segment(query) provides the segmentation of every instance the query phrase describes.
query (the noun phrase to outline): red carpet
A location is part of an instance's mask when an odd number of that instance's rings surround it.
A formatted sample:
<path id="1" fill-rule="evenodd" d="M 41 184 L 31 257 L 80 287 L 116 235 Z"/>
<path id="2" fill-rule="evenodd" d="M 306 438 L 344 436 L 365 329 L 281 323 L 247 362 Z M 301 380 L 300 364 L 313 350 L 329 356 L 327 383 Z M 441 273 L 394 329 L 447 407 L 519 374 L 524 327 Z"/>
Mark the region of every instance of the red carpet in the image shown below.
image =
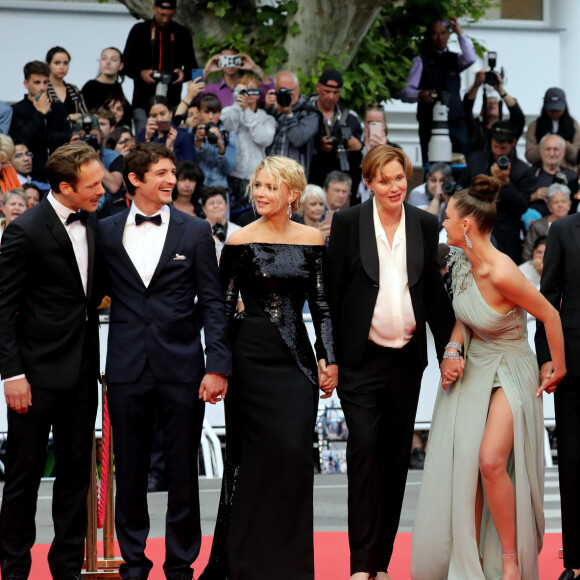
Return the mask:
<path id="1" fill-rule="evenodd" d="M 315 537 L 315 558 L 316 580 L 347 580 L 349 576 L 348 541 L 346 532 L 316 532 Z M 561 546 L 561 534 L 546 534 L 544 541 L 544 548 L 540 556 L 540 578 L 545 579 L 556 578 L 562 573 L 562 560 L 558 558 L 558 550 Z M 397 537 L 395 547 L 395 554 L 390 569 L 390 573 L 394 580 L 410 580 L 411 534 L 407 533 L 400 533 Z M 33 562 L 30 580 L 50 580 L 50 575 L 46 561 L 49 545 L 38 545 L 33 548 Z M 159 538 L 148 541 L 147 555 L 156 563 L 150 575 L 148 580 L 165 580 L 162 565 L 164 545 L 164 540 Z M 195 564 L 195 578 L 201 573 L 207 561 L 211 545 L 211 537 L 204 537 L 200 555 Z"/>

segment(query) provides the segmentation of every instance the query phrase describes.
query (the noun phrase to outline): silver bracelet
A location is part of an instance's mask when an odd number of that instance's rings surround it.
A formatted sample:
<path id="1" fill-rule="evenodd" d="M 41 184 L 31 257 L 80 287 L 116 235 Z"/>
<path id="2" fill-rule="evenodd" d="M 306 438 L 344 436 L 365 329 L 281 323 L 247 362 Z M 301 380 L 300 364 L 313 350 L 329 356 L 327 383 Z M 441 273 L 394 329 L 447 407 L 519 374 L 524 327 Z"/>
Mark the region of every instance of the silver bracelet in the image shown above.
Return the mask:
<path id="1" fill-rule="evenodd" d="M 449 348 L 453 348 L 457 349 L 458 353 L 461 354 L 463 350 L 463 346 L 459 343 L 454 341 L 452 341 L 448 343 L 447 344 L 445 348 L 445 349 Z"/>
<path id="2" fill-rule="evenodd" d="M 457 352 L 448 351 L 444 351 L 442 359 L 446 359 L 459 360 L 460 358 L 460 354 Z"/>

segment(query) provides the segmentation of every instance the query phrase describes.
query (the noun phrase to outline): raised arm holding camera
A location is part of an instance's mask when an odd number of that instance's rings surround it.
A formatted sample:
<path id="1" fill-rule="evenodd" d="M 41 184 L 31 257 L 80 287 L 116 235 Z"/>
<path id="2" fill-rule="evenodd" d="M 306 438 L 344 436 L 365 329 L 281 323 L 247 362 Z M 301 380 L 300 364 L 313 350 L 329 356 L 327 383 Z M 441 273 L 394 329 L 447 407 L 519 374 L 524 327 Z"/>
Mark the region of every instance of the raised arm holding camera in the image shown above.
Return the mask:
<path id="1" fill-rule="evenodd" d="M 490 70 L 486 71 L 483 69 L 476 73 L 474 83 L 463 99 L 463 106 L 465 114 L 471 152 L 482 150 L 489 150 L 491 145 L 491 128 L 495 122 L 503 120 L 503 104 L 505 104 L 509 112 L 509 121 L 513 127 L 516 140 L 521 136 L 525 123 L 525 117 L 515 98 L 507 93 L 504 87 L 504 72 L 502 67 L 501 73 L 494 70 L 496 63 L 496 53 L 489 52 L 488 59 Z M 479 116 L 474 118 L 473 109 L 477 94 L 483 85 L 483 99 L 482 108 Z"/>
<path id="2" fill-rule="evenodd" d="M 259 102 L 263 103 L 267 92 L 275 86 L 272 78 L 264 73 L 263 69 L 258 66 L 248 55 L 239 53 L 235 50 L 227 48 L 210 58 L 203 72 L 203 76 L 206 81 L 210 75 L 217 73 L 222 73 L 224 78 L 219 82 L 208 83 L 202 95 L 210 93 L 216 95 L 222 104 L 222 108 L 233 105 L 235 101 L 234 94 L 234 89 L 238 85 L 242 75 L 242 71 L 250 72 L 257 76 L 260 82 L 259 88 L 260 92 L 260 97 Z M 201 98 L 198 95 L 197 102 Z"/>

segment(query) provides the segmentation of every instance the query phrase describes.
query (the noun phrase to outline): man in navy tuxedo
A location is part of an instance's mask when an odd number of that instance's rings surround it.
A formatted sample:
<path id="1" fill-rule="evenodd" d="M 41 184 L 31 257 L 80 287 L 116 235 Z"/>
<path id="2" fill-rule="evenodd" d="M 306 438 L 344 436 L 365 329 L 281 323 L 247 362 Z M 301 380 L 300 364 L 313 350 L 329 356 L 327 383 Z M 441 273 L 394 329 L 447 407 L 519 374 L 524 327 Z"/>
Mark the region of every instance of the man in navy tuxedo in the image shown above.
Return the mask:
<path id="1" fill-rule="evenodd" d="M 197 459 L 204 412 L 204 402 L 215 403 L 224 398 L 227 387 L 226 377 L 231 371 L 231 355 L 227 341 L 225 308 L 219 278 L 214 244 L 209 223 L 179 211 L 170 205 L 175 181 L 175 155 L 161 144 L 143 142 L 125 156 L 123 175 L 128 192 L 135 195 L 131 208 L 99 222 L 99 251 L 103 260 L 111 301 L 111 309 L 106 370 L 110 416 L 113 428 L 116 471 L 116 531 L 124 563 L 119 571 L 123 580 L 146 580 L 153 564 L 144 553 L 149 527 L 146 491 L 155 417 L 158 411 L 163 434 L 168 490 L 165 573 L 168 580 L 190 580 L 193 573 L 191 565 L 199 553 L 201 538 L 199 509 Z M 206 346 L 205 365 L 200 333 L 203 327 Z"/>
<path id="2" fill-rule="evenodd" d="M 51 575 L 56 580 L 80 580 L 87 526 L 86 501 L 91 472 L 91 453 L 98 395 L 99 355 L 97 306 L 100 299 L 93 288 L 95 256 L 96 209 L 104 191 L 101 181 L 103 174 L 96 152 L 86 143 L 76 142 L 57 148 L 46 163 L 46 172 L 51 188 L 50 194 L 11 223 L 3 233 L 0 256 L 0 367 L 8 409 L 8 437 L 6 459 L 6 478 L 0 515 L 0 550 L 1 576 L 6 580 L 26 580 L 30 574 L 31 549 L 35 541 L 35 518 L 38 489 L 46 461 L 46 446 L 52 428 L 57 468 L 52 497 L 52 509 L 55 535 L 48 556 Z"/>

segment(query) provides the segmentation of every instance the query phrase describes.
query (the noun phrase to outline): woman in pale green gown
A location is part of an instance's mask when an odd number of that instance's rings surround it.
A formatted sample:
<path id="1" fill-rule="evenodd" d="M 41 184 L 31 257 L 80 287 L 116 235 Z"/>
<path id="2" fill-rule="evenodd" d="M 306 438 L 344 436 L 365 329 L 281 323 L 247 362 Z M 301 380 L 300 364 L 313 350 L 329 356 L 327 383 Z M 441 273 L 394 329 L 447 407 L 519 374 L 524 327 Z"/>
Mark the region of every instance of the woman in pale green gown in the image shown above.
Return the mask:
<path id="1" fill-rule="evenodd" d="M 552 393 L 565 373 L 563 338 L 559 314 L 524 277 L 512 260 L 492 246 L 490 236 L 496 217 L 496 197 L 503 183 L 494 178 L 481 175 L 474 178 L 469 188 L 454 195 L 449 204 L 444 224 L 448 237 L 448 244 L 456 247 L 453 257 L 453 304 L 457 321 L 441 365 L 442 379 L 435 406 L 423 481 L 418 503 L 413 536 L 412 579 L 417 580 L 538 580 L 538 557 L 544 533 L 543 500 L 543 429 L 542 392 Z M 540 385 L 537 361 L 528 344 L 525 310 L 545 323 L 555 372 Z"/>

